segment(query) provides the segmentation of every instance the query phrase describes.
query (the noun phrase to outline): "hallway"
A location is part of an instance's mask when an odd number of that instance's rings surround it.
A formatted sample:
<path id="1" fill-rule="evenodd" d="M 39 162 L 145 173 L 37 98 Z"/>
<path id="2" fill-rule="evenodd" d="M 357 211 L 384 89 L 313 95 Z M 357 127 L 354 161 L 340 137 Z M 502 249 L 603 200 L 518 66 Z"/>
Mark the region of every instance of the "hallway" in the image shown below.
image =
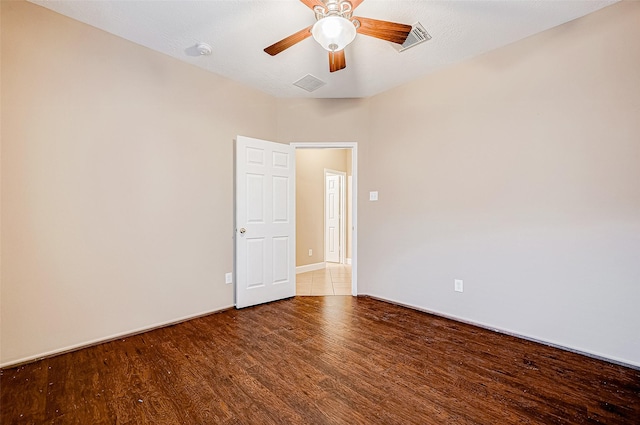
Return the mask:
<path id="1" fill-rule="evenodd" d="M 296 293 L 297 296 L 312 296 L 335 295 L 351 295 L 351 265 L 335 263 L 327 263 L 327 267 L 324 269 L 303 273 L 297 274 L 296 279 L 297 284 Z"/>

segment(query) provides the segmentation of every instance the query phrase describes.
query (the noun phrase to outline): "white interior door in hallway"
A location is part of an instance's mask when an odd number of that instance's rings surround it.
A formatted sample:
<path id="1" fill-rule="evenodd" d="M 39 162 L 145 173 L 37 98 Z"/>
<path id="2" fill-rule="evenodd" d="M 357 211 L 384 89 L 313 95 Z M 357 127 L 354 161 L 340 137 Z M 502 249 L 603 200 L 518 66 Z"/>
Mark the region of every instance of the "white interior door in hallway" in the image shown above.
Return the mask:
<path id="1" fill-rule="evenodd" d="M 235 296 L 236 309 L 294 296 L 296 291 L 295 278 L 295 150 L 292 146 L 241 136 L 236 138 L 235 171 Z"/>
<path id="2" fill-rule="evenodd" d="M 340 263 L 344 263 L 344 240 L 345 236 L 344 225 L 344 191 L 345 173 L 331 170 L 325 170 L 325 198 L 324 202 L 325 210 L 325 239 L 324 243 L 325 249 L 325 262 Z"/>

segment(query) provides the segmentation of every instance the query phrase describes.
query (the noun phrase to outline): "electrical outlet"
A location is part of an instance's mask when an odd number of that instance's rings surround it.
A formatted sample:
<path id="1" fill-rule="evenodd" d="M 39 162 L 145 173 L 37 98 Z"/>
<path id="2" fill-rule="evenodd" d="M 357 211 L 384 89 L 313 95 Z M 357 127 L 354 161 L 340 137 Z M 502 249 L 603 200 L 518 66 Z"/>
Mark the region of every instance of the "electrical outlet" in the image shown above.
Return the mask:
<path id="1" fill-rule="evenodd" d="M 232 273 L 226 273 L 225 276 L 225 283 L 228 284 L 232 284 L 233 282 Z"/>
<path id="2" fill-rule="evenodd" d="M 376 191 L 371 191 L 369 194 L 369 200 L 372 201 L 378 201 L 378 192 Z"/>
<path id="3" fill-rule="evenodd" d="M 463 292 L 463 280 L 456 280 L 458 279 L 454 280 L 454 290 L 457 292 Z"/>
<path id="4" fill-rule="evenodd" d="M 310 257 L 314 254 L 313 253 L 312 249 L 310 249 L 308 250 L 308 254 Z"/>

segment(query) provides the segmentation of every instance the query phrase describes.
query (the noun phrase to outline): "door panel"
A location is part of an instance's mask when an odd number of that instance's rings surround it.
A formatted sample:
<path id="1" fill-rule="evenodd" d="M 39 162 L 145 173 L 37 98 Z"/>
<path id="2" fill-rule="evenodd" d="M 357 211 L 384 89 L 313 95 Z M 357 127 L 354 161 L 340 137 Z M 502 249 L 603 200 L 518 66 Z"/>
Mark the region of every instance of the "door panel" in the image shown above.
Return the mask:
<path id="1" fill-rule="evenodd" d="M 295 290 L 295 160 L 294 148 L 287 145 L 239 136 L 236 141 L 236 191 L 235 195 L 236 209 L 235 223 L 236 227 L 235 239 L 236 259 L 235 263 L 236 279 L 236 307 L 240 308 L 294 296 Z"/>
<path id="2" fill-rule="evenodd" d="M 284 236 L 285 237 L 274 237 L 273 242 L 274 259 L 273 270 L 273 280 L 274 284 L 278 284 L 287 283 L 291 278 L 287 260 L 289 257 L 289 244 L 290 242 L 288 237 Z"/>
<path id="3" fill-rule="evenodd" d="M 249 223 L 264 223 L 264 175 L 248 174 L 246 176 L 247 195 L 246 202 L 246 221 Z"/>
<path id="4" fill-rule="evenodd" d="M 246 288 L 264 287 L 264 278 L 265 274 L 264 265 L 265 249 L 264 238 L 246 238 Z"/>
<path id="5" fill-rule="evenodd" d="M 290 183 L 291 183 L 287 177 L 277 176 L 273 176 L 273 221 L 276 223 L 286 223 L 290 220 L 289 211 L 289 203 L 288 194 Z"/>

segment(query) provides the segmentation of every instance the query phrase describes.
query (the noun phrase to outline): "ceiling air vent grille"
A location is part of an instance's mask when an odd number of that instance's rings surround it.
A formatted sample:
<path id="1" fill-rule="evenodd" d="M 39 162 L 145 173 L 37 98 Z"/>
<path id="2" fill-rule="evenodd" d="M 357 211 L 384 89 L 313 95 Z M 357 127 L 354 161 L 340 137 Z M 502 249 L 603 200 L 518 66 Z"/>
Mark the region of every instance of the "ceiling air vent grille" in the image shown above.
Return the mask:
<path id="1" fill-rule="evenodd" d="M 310 74 L 307 75 L 292 84 L 303 89 L 309 92 L 313 92 L 326 84 L 325 82 L 321 80 Z"/>
<path id="2" fill-rule="evenodd" d="M 402 52 L 410 48 L 427 41 L 432 38 L 422 25 L 418 22 L 413 25 L 412 29 L 408 36 L 406 40 L 402 45 L 398 47 L 398 51 Z"/>

